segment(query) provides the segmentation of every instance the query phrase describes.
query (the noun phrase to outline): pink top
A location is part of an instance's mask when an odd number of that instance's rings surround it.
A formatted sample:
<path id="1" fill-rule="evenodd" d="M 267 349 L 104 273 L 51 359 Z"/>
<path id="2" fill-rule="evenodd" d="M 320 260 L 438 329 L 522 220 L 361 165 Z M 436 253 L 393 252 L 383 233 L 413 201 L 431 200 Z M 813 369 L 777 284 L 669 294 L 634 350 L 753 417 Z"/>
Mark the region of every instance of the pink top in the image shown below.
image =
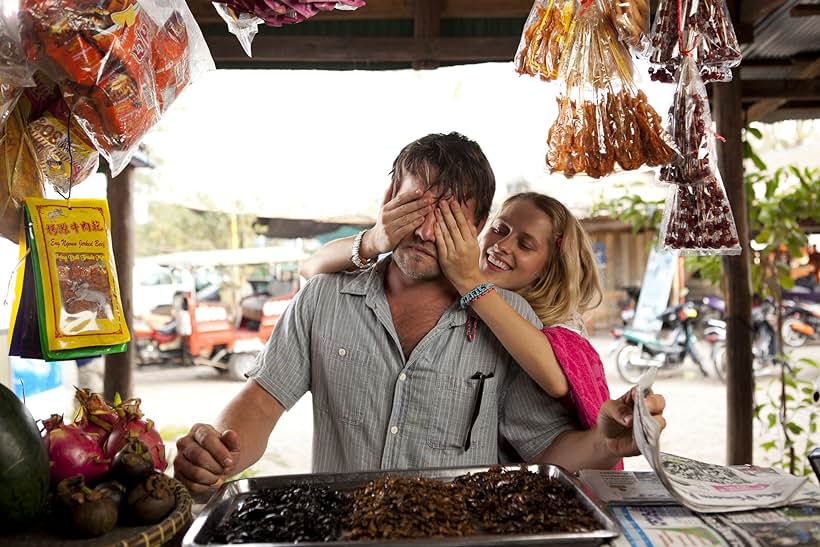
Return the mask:
<path id="1" fill-rule="evenodd" d="M 542 331 L 549 341 L 556 358 L 566 377 L 569 387 L 568 399 L 575 408 L 581 426 L 585 429 L 590 429 L 596 424 L 599 411 L 602 405 L 610 396 L 602 362 L 599 355 L 586 338 L 570 329 L 559 326 L 543 327 Z M 623 463 L 619 461 L 614 469 L 623 469 Z"/>

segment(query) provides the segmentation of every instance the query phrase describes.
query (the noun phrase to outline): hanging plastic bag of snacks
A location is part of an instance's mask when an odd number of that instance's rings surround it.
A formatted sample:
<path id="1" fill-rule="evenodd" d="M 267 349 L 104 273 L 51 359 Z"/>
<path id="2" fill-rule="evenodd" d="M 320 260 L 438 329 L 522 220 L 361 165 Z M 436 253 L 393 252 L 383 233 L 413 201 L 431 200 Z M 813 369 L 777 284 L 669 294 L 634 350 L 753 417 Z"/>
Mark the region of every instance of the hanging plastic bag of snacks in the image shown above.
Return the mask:
<path id="1" fill-rule="evenodd" d="M 71 0 L 20 0 L 23 17 L 23 42 L 28 59 L 49 74 L 57 83 L 70 110 L 93 144 L 108 161 L 114 176 L 123 169 L 146 132 L 157 123 L 164 111 L 186 86 L 204 72 L 213 68 L 213 63 L 201 33 L 184 0 L 102 0 L 89 4 Z"/>
<path id="2" fill-rule="evenodd" d="M 679 153 L 666 165 L 660 168 L 659 180 L 670 183 L 687 184 L 700 180 L 717 170 L 717 166 L 712 164 L 716 158 L 715 140 L 716 134 L 713 127 L 707 92 L 694 57 L 686 55 L 679 70 L 677 83 L 672 105 L 669 111 L 667 128 L 677 147 Z"/>
<path id="3" fill-rule="evenodd" d="M 659 241 L 662 250 L 678 251 L 684 254 L 739 254 L 741 250 L 732 213 L 716 163 L 715 134 L 712 128 L 712 120 L 705 86 L 701 78 L 699 69 L 693 57 L 685 56 L 678 75 L 678 82 L 669 117 L 670 132 L 680 152 L 671 163 L 661 168 L 660 180 L 671 183 L 665 207 Z"/>
<path id="4" fill-rule="evenodd" d="M 558 116 L 548 132 L 546 162 L 552 172 L 561 172 L 568 178 L 582 173 L 595 179 L 613 173 L 616 162 L 622 169 L 633 170 L 645 165 L 655 166 L 664 164 L 670 160 L 674 152 L 671 140 L 662 127 L 661 118 L 649 104 L 646 95 L 635 86 L 633 79 L 633 63 L 627 47 L 619 40 L 613 23 L 603 10 L 609 5 L 604 1 L 593 0 L 582 2 L 574 21 L 574 30 L 560 60 L 560 78 L 567 84 L 564 93 L 558 97 Z"/>
<path id="5" fill-rule="evenodd" d="M 649 34 L 650 8 L 648 0 L 609 0 L 609 15 L 618 33 L 618 38 L 627 45 L 638 55 L 644 55 L 649 45 Z"/>
<path id="6" fill-rule="evenodd" d="M 536 0 L 533 5 L 523 31 L 515 58 L 515 70 L 520 74 L 526 74 L 532 76 L 537 76 L 546 81 L 554 80 L 558 77 L 560 60 L 563 49 L 567 42 L 576 8 L 576 0 Z"/>
<path id="7" fill-rule="evenodd" d="M 721 81 L 730 81 L 732 77 L 731 69 L 740 64 L 742 55 L 725 0 L 660 0 L 650 37 L 650 76 L 653 80 L 671 83 L 676 80 L 677 71 L 686 53 L 696 58 L 704 82 Z"/>
<path id="8" fill-rule="evenodd" d="M 93 199 L 51 200 L 30 198 L 25 201 L 26 221 L 26 240 L 21 246 L 21 252 L 27 247 L 29 251 L 30 266 L 19 271 L 17 280 L 18 294 L 23 295 L 27 272 L 33 273 L 41 355 L 48 360 L 62 360 L 123 351 L 130 337 L 123 313 L 115 264 L 110 241 L 110 217 L 106 201 Z M 10 331 L 11 354 L 16 355 L 15 337 L 18 327 L 23 331 L 30 331 L 30 327 L 18 323 L 20 308 L 16 306 L 12 313 L 12 323 Z"/>
<path id="9" fill-rule="evenodd" d="M 359 0 L 317 1 L 309 0 L 222 0 L 221 4 L 233 10 L 235 15 L 245 14 L 257 17 L 268 26 L 276 27 L 303 22 L 323 11 L 331 11 L 335 9 L 348 10 L 354 10 L 365 5 L 365 1 Z M 245 48 L 242 37 L 236 34 L 247 54 L 249 47 Z M 226 19 L 230 30 L 233 23 Z M 221 8 L 215 5 L 219 13 Z"/>
<path id="10" fill-rule="evenodd" d="M 26 130 L 26 119 L 23 112 L 25 106 L 20 101 L 10 114 L 5 125 L 0 130 L 0 235 L 17 244 L 22 217 L 23 200 L 28 197 L 41 197 L 44 191 L 42 178 L 37 168 L 34 144 Z"/>
<path id="11" fill-rule="evenodd" d="M 669 186 L 659 238 L 660 250 L 678 252 L 685 255 L 736 255 L 742 253 L 734 219 L 719 173 L 714 171 L 702 179 L 686 184 L 675 184 Z"/>

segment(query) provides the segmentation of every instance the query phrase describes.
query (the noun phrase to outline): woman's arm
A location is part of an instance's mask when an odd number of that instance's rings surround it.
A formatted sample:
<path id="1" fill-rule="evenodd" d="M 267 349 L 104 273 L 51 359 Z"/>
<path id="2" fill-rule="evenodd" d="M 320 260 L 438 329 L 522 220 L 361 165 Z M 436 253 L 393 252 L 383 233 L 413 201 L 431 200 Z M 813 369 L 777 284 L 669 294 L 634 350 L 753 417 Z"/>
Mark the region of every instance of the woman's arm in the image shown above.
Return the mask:
<path id="1" fill-rule="evenodd" d="M 472 303 L 472 308 L 517 362 L 539 386 L 552 396 L 557 398 L 565 396 L 569 391 L 568 382 L 558 363 L 547 338 L 543 333 L 515 311 L 497 292 L 491 291 Z M 476 229 L 464 216 L 459 205 L 455 203 L 442 201 L 437 211 L 436 240 L 439 261 L 445 274 L 460 294 L 465 294 L 481 283 L 486 281 L 479 269 L 479 252 Z"/>
<path id="2" fill-rule="evenodd" d="M 365 231 L 359 251 L 360 257 L 365 260 L 377 258 L 380 254 L 392 251 L 401 240 L 419 226 L 430 211 L 430 205 L 422 198 L 419 191 L 405 193 L 392 198 L 393 188 L 392 183 L 386 193 L 374 227 Z M 308 279 L 318 274 L 339 272 L 353 269 L 354 265 L 351 260 L 354 235 L 328 242 L 300 265 L 300 275 Z"/>

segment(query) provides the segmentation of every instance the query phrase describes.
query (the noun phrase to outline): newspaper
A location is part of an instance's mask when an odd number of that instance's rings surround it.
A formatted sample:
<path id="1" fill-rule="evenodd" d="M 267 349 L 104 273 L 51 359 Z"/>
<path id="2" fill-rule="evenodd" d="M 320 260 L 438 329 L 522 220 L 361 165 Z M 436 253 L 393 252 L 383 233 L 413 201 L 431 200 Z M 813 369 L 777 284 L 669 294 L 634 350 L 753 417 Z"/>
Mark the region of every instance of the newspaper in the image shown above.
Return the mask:
<path id="1" fill-rule="evenodd" d="M 638 394 L 635 399 L 633 432 L 636 443 L 660 482 L 677 502 L 694 511 L 701 513 L 728 512 L 780 507 L 785 505 L 817 502 L 818 498 L 811 495 L 811 491 L 803 488 L 808 478 L 783 474 L 773 469 L 750 466 L 730 467 L 706 463 L 675 455 L 664 453 L 659 451 L 660 427 L 647 410 L 643 394 L 650 392 L 657 370 L 651 366 L 639 381 Z"/>
<path id="2" fill-rule="evenodd" d="M 655 546 L 674 547 L 715 546 L 762 547 L 815 547 L 820 544 L 820 508 L 810 507 L 790 507 L 781 509 L 722 514 L 697 514 L 682 506 L 617 506 L 610 509 L 621 527 L 622 535 L 613 542 L 614 547 L 651 547 Z"/>

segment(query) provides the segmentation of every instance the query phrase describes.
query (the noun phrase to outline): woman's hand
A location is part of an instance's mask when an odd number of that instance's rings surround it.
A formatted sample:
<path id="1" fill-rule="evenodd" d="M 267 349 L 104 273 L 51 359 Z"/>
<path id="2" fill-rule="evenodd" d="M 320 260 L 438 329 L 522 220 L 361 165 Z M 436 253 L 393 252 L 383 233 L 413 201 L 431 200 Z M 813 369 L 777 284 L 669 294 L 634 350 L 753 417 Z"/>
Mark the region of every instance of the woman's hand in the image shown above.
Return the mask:
<path id="1" fill-rule="evenodd" d="M 477 229 L 466 217 L 462 209 L 462 205 L 452 200 L 441 200 L 436 209 L 436 225 L 435 230 L 437 251 L 439 263 L 445 275 L 461 295 L 465 294 L 485 280 L 479 269 L 479 258 L 480 252 L 477 240 Z"/>
<path id="2" fill-rule="evenodd" d="M 393 251 L 400 241 L 422 224 L 425 218 L 432 211 L 429 201 L 423 198 L 420 190 L 406 193 L 392 198 L 393 190 L 392 182 L 386 192 L 374 227 L 368 230 L 364 235 L 359 254 L 366 259 L 375 258 L 384 253 Z"/>

